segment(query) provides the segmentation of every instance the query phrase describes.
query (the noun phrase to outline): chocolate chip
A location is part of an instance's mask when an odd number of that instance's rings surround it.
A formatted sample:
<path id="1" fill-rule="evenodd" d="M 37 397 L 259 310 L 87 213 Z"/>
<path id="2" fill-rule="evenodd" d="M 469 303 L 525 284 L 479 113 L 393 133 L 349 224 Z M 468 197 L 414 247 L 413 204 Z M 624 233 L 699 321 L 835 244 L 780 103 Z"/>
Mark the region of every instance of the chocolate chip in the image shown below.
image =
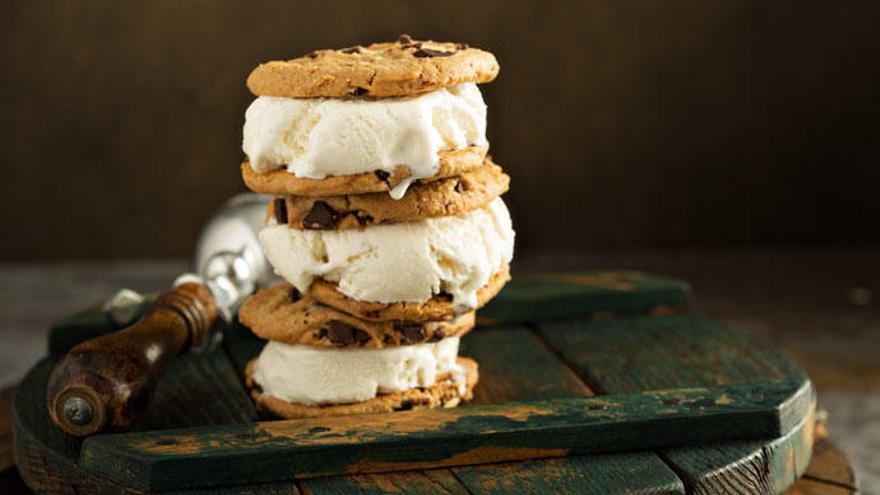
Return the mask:
<path id="1" fill-rule="evenodd" d="M 457 181 L 454 187 L 455 192 L 459 193 L 463 193 L 465 189 L 463 184 L 460 180 L 458 181 Z"/>
<path id="2" fill-rule="evenodd" d="M 355 46 L 347 48 L 338 51 L 342 52 L 340 53 L 350 54 L 354 54 L 361 53 L 361 48 L 358 46 Z"/>
<path id="3" fill-rule="evenodd" d="M 314 59 L 318 57 L 318 53 L 315 51 L 314 51 L 307 53 L 305 56 L 309 58 Z"/>
<path id="4" fill-rule="evenodd" d="M 437 342 L 441 340 L 445 337 L 445 332 L 441 329 L 440 329 L 436 331 L 427 339 L 427 342 L 432 343 Z"/>
<path id="5" fill-rule="evenodd" d="M 301 299 L 301 294 L 299 290 L 295 287 L 292 287 L 290 290 L 288 295 L 291 302 L 295 303 Z"/>
<path id="6" fill-rule="evenodd" d="M 316 426 L 309 429 L 307 433 L 314 434 L 327 432 L 332 430 L 330 429 L 332 428 L 320 426 Z"/>
<path id="7" fill-rule="evenodd" d="M 413 55 L 418 58 L 435 57 L 444 57 L 453 55 L 456 52 L 447 52 L 439 50 L 435 50 L 426 48 L 420 48 L 413 52 Z"/>
<path id="8" fill-rule="evenodd" d="M 377 176 L 378 179 L 382 181 L 387 182 L 390 175 L 389 173 L 383 170 L 377 170 L 373 173 Z"/>
<path id="9" fill-rule="evenodd" d="M 413 39 L 407 34 L 403 34 L 401 35 L 400 35 L 397 41 L 397 42 L 401 44 L 408 45 L 413 43 Z"/>
<path id="10" fill-rule="evenodd" d="M 456 45 L 459 50 L 464 50 L 469 48 L 469 45 L 466 43 L 457 43 L 457 45 Z"/>
<path id="11" fill-rule="evenodd" d="M 449 293 L 444 291 L 440 291 L 436 296 L 438 298 L 445 301 L 449 302 L 453 300 L 453 296 Z"/>
<path id="12" fill-rule="evenodd" d="M 370 224 L 374 222 L 374 218 L 370 215 L 364 214 L 358 213 L 360 212 L 355 212 L 355 217 L 356 217 L 359 224 L 359 225 L 364 226 Z"/>
<path id="13" fill-rule="evenodd" d="M 274 216 L 276 220 L 279 224 L 288 224 L 288 214 L 287 209 L 286 200 L 280 198 L 276 198 L 273 205 L 274 207 Z"/>
<path id="14" fill-rule="evenodd" d="M 415 403 L 411 400 L 404 400 L 399 406 L 394 409 L 397 411 L 410 410 L 413 408 L 414 404 Z"/>
<path id="15" fill-rule="evenodd" d="M 423 329 L 423 325 L 413 322 L 407 322 L 403 321 L 401 322 L 395 322 L 393 325 L 394 330 L 399 333 L 401 344 L 412 344 L 420 342 L 424 340 Z"/>
<path id="16" fill-rule="evenodd" d="M 309 212 L 304 218 L 302 222 L 303 228 L 319 230 L 322 229 L 331 229 L 336 226 L 341 216 L 324 201 L 316 201 Z"/>
<path id="17" fill-rule="evenodd" d="M 349 93 L 353 96 L 362 96 L 368 93 L 370 91 L 366 88 L 361 87 L 357 86 Z"/>
<path id="18" fill-rule="evenodd" d="M 321 328 L 318 334 L 318 338 L 327 339 L 332 343 L 339 346 L 343 346 L 352 344 L 363 345 L 370 341 L 371 338 L 369 334 L 362 330 L 339 320 L 330 320 L 325 327 Z"/>

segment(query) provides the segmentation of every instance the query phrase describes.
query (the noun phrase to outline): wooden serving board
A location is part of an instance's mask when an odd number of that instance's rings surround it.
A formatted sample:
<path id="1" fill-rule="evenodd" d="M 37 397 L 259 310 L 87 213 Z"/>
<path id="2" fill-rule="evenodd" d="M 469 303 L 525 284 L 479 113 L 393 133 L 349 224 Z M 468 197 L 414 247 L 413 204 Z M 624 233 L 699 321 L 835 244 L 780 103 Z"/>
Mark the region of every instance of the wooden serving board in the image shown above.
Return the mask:
<path id="1" fill-rule="evenodd" d="M 156 399 L 134 433 L 97 435 L 80 442 L 64 436 L 49 424 L 44 403 L 45 383 L 54 361 L 51 356 L 38 364 L 18 387 L 14 405 L 17 463 L 24 479 L 37 491 L 203 493 L 250 491 L 254 493 L 341 493 L 396 490 L 407 493 L 446 491 L 466 493 L 546 490 L 588 493 L 713 493 L 724 487 L 731 493 L 776 493 L 786 488 L 807 465 L 810 456 L 815 400 L 812 385 L 800 368 L 764 343 L 725 324 L 688 314 L 689 289 L 683 282 L 632 272 L 597 272 L 518 277 L 481 315 L 483 325 L 462 340 L 462 353 L 479 361 L 481 377 L 472 404 L 454 409 L 286 421 L 260 421 L 241 383 L 244 364 L 259 351 L 263 343 L 238 325 L 224 328 L 224 348 L 209 354 L 184 356 L 175 361 L 157 391 Z M 114 328 L 94 309 L 61 322 L 51 331 L 50 348 L 56 355 L 83 339 Z"/>

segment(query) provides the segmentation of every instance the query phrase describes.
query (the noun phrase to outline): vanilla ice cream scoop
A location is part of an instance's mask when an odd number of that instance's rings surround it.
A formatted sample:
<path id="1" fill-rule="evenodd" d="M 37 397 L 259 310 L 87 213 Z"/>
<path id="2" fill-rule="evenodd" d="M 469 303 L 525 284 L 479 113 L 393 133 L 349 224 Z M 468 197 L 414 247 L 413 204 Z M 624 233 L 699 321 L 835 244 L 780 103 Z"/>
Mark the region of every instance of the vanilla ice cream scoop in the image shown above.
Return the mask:
<path id="1" fill-rule="evenodd" d="M 328 176 L 350 175 L 381 170 L 392 174 L 397 165 L 407 165 L 412 175 L 396 186 L 390 193 L 399 199 L 413 180 L 434 176 L 439 166 L 439 150 L 457 150 L 486 143 L 486 106 L 475 83 L 465 83 L 417 96 L 371 100 L 361 99 L 300 99 L 266 96 L 259 96 L 246 111 L 244 130 L 243 149 L 254 171 L 260 173 L 284 167 L 298 177 L 322 179 Z"/>
<path id="2" fill-rule="evenodd" d="M 450 337 L 435 343 L 427 343 L 378 349 L 347 348 L 333 349 L 269 341 L 254 364 L 253 379 L 261 388 L 264 393 L 292 403 L 306 404 L 349 403 L 372 399 L 380 393 L 387 393 L 434 385 L 438 376 L 451 372 L 463 395 L 466 384 L 463 371 L 456 362 L 460 338 Z"/>
<path id="3" fill-rule="evenodd" d="M 508 210 L 500 198 L 496 198 L 485 207 L 460 216 L 429 218 L 420 221 L 371 226 L 361 229 L 329 230 L 300 230 L 277 224 L 270 225 L 261 230 L 259 237 L 264 252 L 275 271 L 302 292 L 307 291 L 316 276 L 338 284 L 338 291 L 356 300 L 386 303 L 399 302 L 424 302 L 440 292 L 452 294 L 454 303 L 463 311 L 475 308 L 477 304 L 476 292 L 489 282 L 492 276 L 507 266 L 513 255 L 514 235 Z"/>

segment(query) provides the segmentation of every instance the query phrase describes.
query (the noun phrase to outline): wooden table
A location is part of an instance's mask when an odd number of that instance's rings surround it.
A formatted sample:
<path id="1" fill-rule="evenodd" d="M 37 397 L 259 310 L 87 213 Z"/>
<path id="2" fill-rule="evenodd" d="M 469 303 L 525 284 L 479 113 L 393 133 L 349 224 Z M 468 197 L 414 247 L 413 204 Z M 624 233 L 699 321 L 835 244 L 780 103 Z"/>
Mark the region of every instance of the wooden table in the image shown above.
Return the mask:
<path id="1" fill-rule="evenodd" d="M 819 386 L 821 397 L 823 388 L 834 393 L 856 393 L 862 385 L 876 383 L 877 374 L 868 358 L 870 347 L 877 335 L 860 331 L 860 325 L 870 326 L 876 313 L 872 306 L 863 302 L 875 286 L 870 271 L 864 271 L 873 259 L 857 256 L 830 264 L 825 256 L 799 255 L 778 258 L 772 255 L 733 255 L 706 257 L 690 255 L 671 261 L 667 255 L 641 255 L 631 258 L 623 254 L 586 262 L 591 266 L 634 266 L 689 279 L 697 290 L 699 308 L 705 312 L 737 320 L 738 324 L 769 337 L 793 354 L 804 364 Z M 816 446 L 816 459 L 794 493 L 814 493 L 827 481 L 832 481 L 844 490 L 853 485 L 851 476 L 828 476 L 829 469 L 815 466 L 821 460 L 840 456 L 821 439 Z M 555 255 L 548 257 L 535 257 L 525 263 L 532 268 L 584 266 L 581 258 Z M 833 345 L 824 345 L 823 326 L 839 328 L 842 320 L 848 337 Z M 155 278 L 167 280 L 180 265 L 173 265 Z M 855 386 L 846 380 L 848 374 L 858 377 L 860 385 Z M 754 266 L 755 276 L 745 272 L 744 266 Z M 840 469 L 837 461 L 837 473 L 852 473 L 847 469 Z M 856 343 L 850 349 L 844 346 L 845 342 Z M 827 297 L 834 290 L 839 299 Z M 820 283 L 811 283 L 810 273 Z M 838 313 L 846 314 L 849 319 L 842 319 Z M 846 366 L 840 367 L 840 361 L 846 361 Z M 870 389 L 864 396 L 871 397 Z"/>
<path id="2" fill-rule="evenodd" d="M 827 431 L 823 424 L 819 422 L 816 429 L 816 442 L 813 449 L 813 458 L 804 475 L 787 491 L 785 495 L 840 495 L 857 493 L 855 476 L 847 458 L 827 436 Z M 9 388 L 0 392 L 0 493 L 11 495 L 19 494 L 23 495 L 32 493 L 18 476 L 13 463 L 10 409 L 13 389 Z M 400 490 L 393 477 L 384 477 L 380 475 L 361 475 L 354 478 L 359 488 L 366 490 L 381 488 L 393 493 Z M 441 474 L 434 477 L 428 476 L 421 480 L 426 488 L 440 489 L 443 484 Z M 498 474 L 509 474 L 521 468 L 522 464 L 517 463 Z"/>

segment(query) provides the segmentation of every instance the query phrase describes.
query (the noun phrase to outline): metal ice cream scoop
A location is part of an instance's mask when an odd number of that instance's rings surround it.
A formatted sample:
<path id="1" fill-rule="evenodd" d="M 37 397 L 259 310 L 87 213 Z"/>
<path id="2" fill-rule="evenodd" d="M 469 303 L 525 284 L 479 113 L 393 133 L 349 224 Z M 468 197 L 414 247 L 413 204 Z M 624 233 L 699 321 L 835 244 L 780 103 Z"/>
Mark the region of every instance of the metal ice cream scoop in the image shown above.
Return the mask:
<path id="1" fill-rule="evenodd" d="M 154 298 L 127 291 L 120 291 L 104 306 L 109 316 L 121 326 L 140 318 L 125 329 L 98 337 L 75 346 L 56 364 L 47 385 L 47 405 L 52 422 L 71 435 L 84 436 L 103 431 L 124 431 L 130 428 L 148 406 L 164 369 L 174 356 L 191 348 L 199 350 L 210 349 L 219 339 L 220 333 L 212 330 L 217 317 L 230 321 L 241 303 L 259 287 L 273 278 L 272 271 L 259 246 L 257 232 L 264 222 L 266 208 L 271 197 L 248 193 L 233 197 L 209 220 L 200 237 L 195 252 L 196 274 L 181 275 L 171 289 Z"/>

